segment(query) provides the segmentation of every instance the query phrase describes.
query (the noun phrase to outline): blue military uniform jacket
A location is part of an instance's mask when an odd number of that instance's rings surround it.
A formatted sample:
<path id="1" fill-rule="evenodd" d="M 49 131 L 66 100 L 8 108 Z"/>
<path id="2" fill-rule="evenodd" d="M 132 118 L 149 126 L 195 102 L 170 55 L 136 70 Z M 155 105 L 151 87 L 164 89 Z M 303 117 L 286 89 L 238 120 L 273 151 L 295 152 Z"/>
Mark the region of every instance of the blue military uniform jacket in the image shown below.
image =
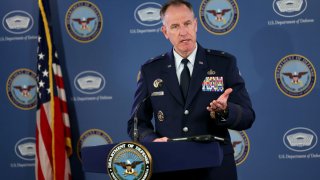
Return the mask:
<path id="1" fill-rule="evenodd" d="M 138 79 L 138 87 L 136 91 L 131 117 L 128 123 L 128 133 L 132 138 L 133 130 L 133 120 L 137 105 L 142 104 L 136 113 L 139 121 L 138 128 L 140 141 L 151 141 L 156 138 L 163 137 L 174 138 L 210 134 L 223 138 L 230 139 L 228 129 L 239 130 L 244 130 L 250 127 L 254 121 L 255 115 L 245 85 L 243 78 L 239 75 L 239 71 L 237 67 L 235 57 L 225 52 L 204 49 L 198 43 L 198 48 L 188 93 L 188 97 L 184 100 L 177 78 L 173 53 L 172 51 L 152 59 L 145 63 L 141 68 Z M 209 112 L 206 108 L 212 100 L 217 99 L 223 92 L 226 88 L 232 88 L 233 90 L 228 99 L 229 115 L 226 122 L 220 122 L 211 118 Z M 232 153 L 233 149 L 230 143 L 223 145 L 224 153 Z"/>

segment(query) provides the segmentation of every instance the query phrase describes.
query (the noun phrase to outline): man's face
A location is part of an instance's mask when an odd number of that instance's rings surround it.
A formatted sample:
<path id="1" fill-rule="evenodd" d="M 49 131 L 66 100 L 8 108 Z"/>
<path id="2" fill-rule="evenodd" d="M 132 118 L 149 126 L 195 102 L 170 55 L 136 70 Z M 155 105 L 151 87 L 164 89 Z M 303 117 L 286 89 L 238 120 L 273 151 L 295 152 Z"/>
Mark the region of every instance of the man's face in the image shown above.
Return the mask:
<path id="1" fill-rule="evenodd" d="M 186 57 L 190 55 L 195 48 L 196 46 L 197 21 L 194 17 L 194 15 L 190 9 L 184 5 L 179 5 L 181 6 L 170 6 L 167 10 L 163 18 L 163 22 L 162 31 L 165 37 L 171 42 L 178 54 L 185 58 Z"/>

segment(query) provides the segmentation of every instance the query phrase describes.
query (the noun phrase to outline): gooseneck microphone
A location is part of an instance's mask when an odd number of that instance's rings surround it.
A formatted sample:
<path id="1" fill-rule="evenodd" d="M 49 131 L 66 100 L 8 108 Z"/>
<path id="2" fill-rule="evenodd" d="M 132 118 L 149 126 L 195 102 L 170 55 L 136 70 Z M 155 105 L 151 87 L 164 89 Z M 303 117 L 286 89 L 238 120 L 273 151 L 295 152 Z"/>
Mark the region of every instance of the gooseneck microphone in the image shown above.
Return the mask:
<path id="1" fill-rule="evenodd" d="M 164 95 L 164 92 L 162 91 L 157 91 L 159 92 L 154 92 L 150 94 L 146 97 L 138 104 L 137 104 L 134 115 L 134 120 L 133 124 L 134 122 L 133 136 L 134 142 L 139 142 L 139 138 L 138 125 L 138 115 L 137 115 L 142 104 L 144 104 L 146 100 L 147 100 L 152 96 Z M 159 80 L 157 80 L 153 83 L 157 83 L 155 86 L 155 84 L 153 85 L 157 88 L 161 88 L 163 86 L 163 82 L 160 78 Z"/>
<path id="2" fill-rule="evenodd" d="M 139 104 L 137 104 L 134 115 L 134 123 L 133 136 L 134 142 L 139 142 L 139 138 L 138 125 L 138 117 L 137 115 L 140 108 L 142 104 L 144 104 L 146 100 L 150 98 L 152 96 L 150 95 L 149 95 L 143 99 Z"/>
<path id="3" fill-rule="evenodd" d="M 185 141 L 202 142 L 212 142 L 216 141 L 224 143 L 227 143 L 228 141 L 226 139 L 219 137 L 211 135 L 200 135 L 198 136 L 193 136 L 177 138 L 169 139 L 169 141 Z"/>

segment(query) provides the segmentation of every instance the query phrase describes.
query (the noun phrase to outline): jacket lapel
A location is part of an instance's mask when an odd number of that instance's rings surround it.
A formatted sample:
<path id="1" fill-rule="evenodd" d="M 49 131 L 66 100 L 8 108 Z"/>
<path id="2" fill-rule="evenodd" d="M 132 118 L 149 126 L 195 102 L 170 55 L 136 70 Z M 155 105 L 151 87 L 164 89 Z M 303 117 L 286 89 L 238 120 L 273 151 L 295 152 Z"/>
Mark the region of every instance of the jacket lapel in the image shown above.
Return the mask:
<path id="1" fill-rule="evenodd" d="M 169 90 L 169 91 L 174 98 L 183 106 L 184 106 L 184 101 L 177 77 L 173 54 L 172 52 L 167 54 L 168 56 L 167 63 L 165 69 L 163 73 L 163 79 L 165 83 L 164 84 Z"/>
<path id="2" fill-rule="evenodd" d="M 189 87 L 188 94 L 186 101 L 185 107 L 188 107 L 190 104 L 202 87 L 202 82 L 206 76 L 207 68 L 207 61 L 205 57 L 205 51 L 198 43 L 198 48 L 197 52 L 194 66 L 190 83 Z"/>

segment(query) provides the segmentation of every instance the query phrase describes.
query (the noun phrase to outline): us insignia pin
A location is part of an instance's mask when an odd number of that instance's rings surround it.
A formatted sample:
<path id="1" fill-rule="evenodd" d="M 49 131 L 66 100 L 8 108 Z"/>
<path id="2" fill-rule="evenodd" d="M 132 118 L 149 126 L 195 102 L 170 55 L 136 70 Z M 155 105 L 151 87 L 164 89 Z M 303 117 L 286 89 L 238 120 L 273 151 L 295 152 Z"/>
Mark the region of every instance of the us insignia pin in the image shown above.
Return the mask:
<path id="1" fill-rule="evenodd" d="M 214 75 L 216 72 L 211 69 L 207 72 L 207 75 Z"/>
<path id="2" fill-rule="evenodd" d="M 160 121 L 164 121 L 164 113 L 162 111 L 158 111 L 157 116 L 158 120 Z"/>
<path id="3" fill-rule="evenodd" d="M 153 82 L 153 86 L 156 88 L 158 88 L 162 87 L 163 81 L 162 79 L 157 79 Z"/>

